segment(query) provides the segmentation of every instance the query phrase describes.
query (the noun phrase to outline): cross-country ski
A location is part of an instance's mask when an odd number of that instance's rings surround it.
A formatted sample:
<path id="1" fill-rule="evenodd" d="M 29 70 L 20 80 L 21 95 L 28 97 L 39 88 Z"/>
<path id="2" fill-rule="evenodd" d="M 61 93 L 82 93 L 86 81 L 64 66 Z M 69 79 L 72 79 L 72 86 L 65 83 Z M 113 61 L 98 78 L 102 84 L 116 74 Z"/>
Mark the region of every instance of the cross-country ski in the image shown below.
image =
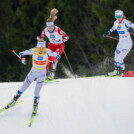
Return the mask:
<path id="1" fill-rule="evenodd" d="M 7 110 L 8 109 L 18 105 L 22 103 L 24 101 L 20 101 L 18 102 L 11 106 L 10 107 L 8 103 L 7 106 L 3 107 L 5 108 L 0 109 L 0 113 Z"/>

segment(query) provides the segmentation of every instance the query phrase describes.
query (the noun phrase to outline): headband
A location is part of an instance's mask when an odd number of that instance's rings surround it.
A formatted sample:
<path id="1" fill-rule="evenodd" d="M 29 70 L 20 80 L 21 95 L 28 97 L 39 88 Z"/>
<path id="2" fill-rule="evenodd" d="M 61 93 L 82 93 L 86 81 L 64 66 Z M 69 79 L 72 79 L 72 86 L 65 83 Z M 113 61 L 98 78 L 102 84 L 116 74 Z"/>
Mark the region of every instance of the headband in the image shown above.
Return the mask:
<path id="1" fill-rule="evenodd" d="M 46 45 L 46 42 L 38 42 L 37 45 L 37 47 L 44 47 L 45 49 Z"/>
<path id="2" fill-rule="evenodd" d="M 54 26 L 54 22 L 48 22 L 46 23 L 47 27 L 49 27 Z"/>

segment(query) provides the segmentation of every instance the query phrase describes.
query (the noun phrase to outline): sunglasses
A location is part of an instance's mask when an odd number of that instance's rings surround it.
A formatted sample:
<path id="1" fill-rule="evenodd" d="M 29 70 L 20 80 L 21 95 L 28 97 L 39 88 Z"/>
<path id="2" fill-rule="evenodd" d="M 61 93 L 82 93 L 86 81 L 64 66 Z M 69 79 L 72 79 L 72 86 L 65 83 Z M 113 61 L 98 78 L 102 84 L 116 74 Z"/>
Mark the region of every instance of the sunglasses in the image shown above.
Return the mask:
<path id="1" fill-rule="evenodd" d="M 123 17 L 121 16 L 115 16 L 116 19 L 121 18 Z"/>

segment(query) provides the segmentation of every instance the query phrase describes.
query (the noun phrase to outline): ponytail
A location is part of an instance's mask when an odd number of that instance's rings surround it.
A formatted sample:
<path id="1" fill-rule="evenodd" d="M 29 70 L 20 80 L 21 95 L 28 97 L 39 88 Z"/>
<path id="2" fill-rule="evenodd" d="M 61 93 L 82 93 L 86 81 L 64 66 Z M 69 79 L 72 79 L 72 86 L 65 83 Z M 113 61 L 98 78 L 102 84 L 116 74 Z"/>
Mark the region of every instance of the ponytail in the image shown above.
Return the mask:
<path id="1" fill-rule="evenodd" d="M 47 18 L 47 22 L 53 22 L 57 19 L 57 15 L 56 15 L 58 12 L 59 11 L 55 8 L 54 8 L 50 11 L 50 15 L 48 20 Z"/>
<path id="2" fill-rule="evenodd" d="M 126 19 L 126 17 L 127 16 L 123 15 L 123 19 Z"/>
<path id="3" fill-rule="evenodd" d="M 123 19 L 126 19 L 126 16 L 125 16 L 123 11 L 121 10 L 123 13 Z"/>

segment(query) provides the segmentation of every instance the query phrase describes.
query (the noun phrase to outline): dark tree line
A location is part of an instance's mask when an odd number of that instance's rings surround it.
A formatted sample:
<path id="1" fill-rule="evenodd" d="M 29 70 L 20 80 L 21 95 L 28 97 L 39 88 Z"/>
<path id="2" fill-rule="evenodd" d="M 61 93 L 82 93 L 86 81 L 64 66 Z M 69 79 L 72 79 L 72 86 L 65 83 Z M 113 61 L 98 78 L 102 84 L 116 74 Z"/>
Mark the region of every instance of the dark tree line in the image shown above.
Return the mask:
<path id="1" fill-rule="evenodd" d="M 22 65 L 18 59 L 12 54 L 11 50 L 14 49 L 18 52 L 34 47 L 36 44 L 36 36 L 40 35 L 42 30 L 46 27 L 45 22 L 49 15 L 51 9 L 55 7 L 59 10 L 58 18 L 54 24 L 60 27 L 69 35 L 70 39 L 66 44 L 65 50 L 67 54 L 73 69 L 76 74 L 80 76 L 95 75 L 107 73 L 107 71 L 112 71 L 113 61 L 113 56 L 117 41 L 111 40 L 113 39 L 102 38 L 102 34 L 107 31 L 111 28 L 115 19 L 114 16 L 114 11 L 118 9 L 123 10 L 128 20 L 134 21 L 134 7 L 133 0 L 76 0 L 78 1 L 72 0 L 1 0 L 0 3 L 0 81 L 22 81 L 25 77 L 31 67 L 31 57 L 27 56 L 27 65 Z M 63 53 L 60 63 L 57 68 L 56 77 L 68 77 L 64 70 L 66 67 L 69 71 L 69 66 Z M 132 58 L 134 54 L 132 50 L 126 60 L 127 65 L 127 69 L 133 69 L 133 58 Z M 118 36 L 116 32 L 111 35 L 118 38 Z M 45 39 L 48 44 L 48 41 L 45 37 Z"/>

